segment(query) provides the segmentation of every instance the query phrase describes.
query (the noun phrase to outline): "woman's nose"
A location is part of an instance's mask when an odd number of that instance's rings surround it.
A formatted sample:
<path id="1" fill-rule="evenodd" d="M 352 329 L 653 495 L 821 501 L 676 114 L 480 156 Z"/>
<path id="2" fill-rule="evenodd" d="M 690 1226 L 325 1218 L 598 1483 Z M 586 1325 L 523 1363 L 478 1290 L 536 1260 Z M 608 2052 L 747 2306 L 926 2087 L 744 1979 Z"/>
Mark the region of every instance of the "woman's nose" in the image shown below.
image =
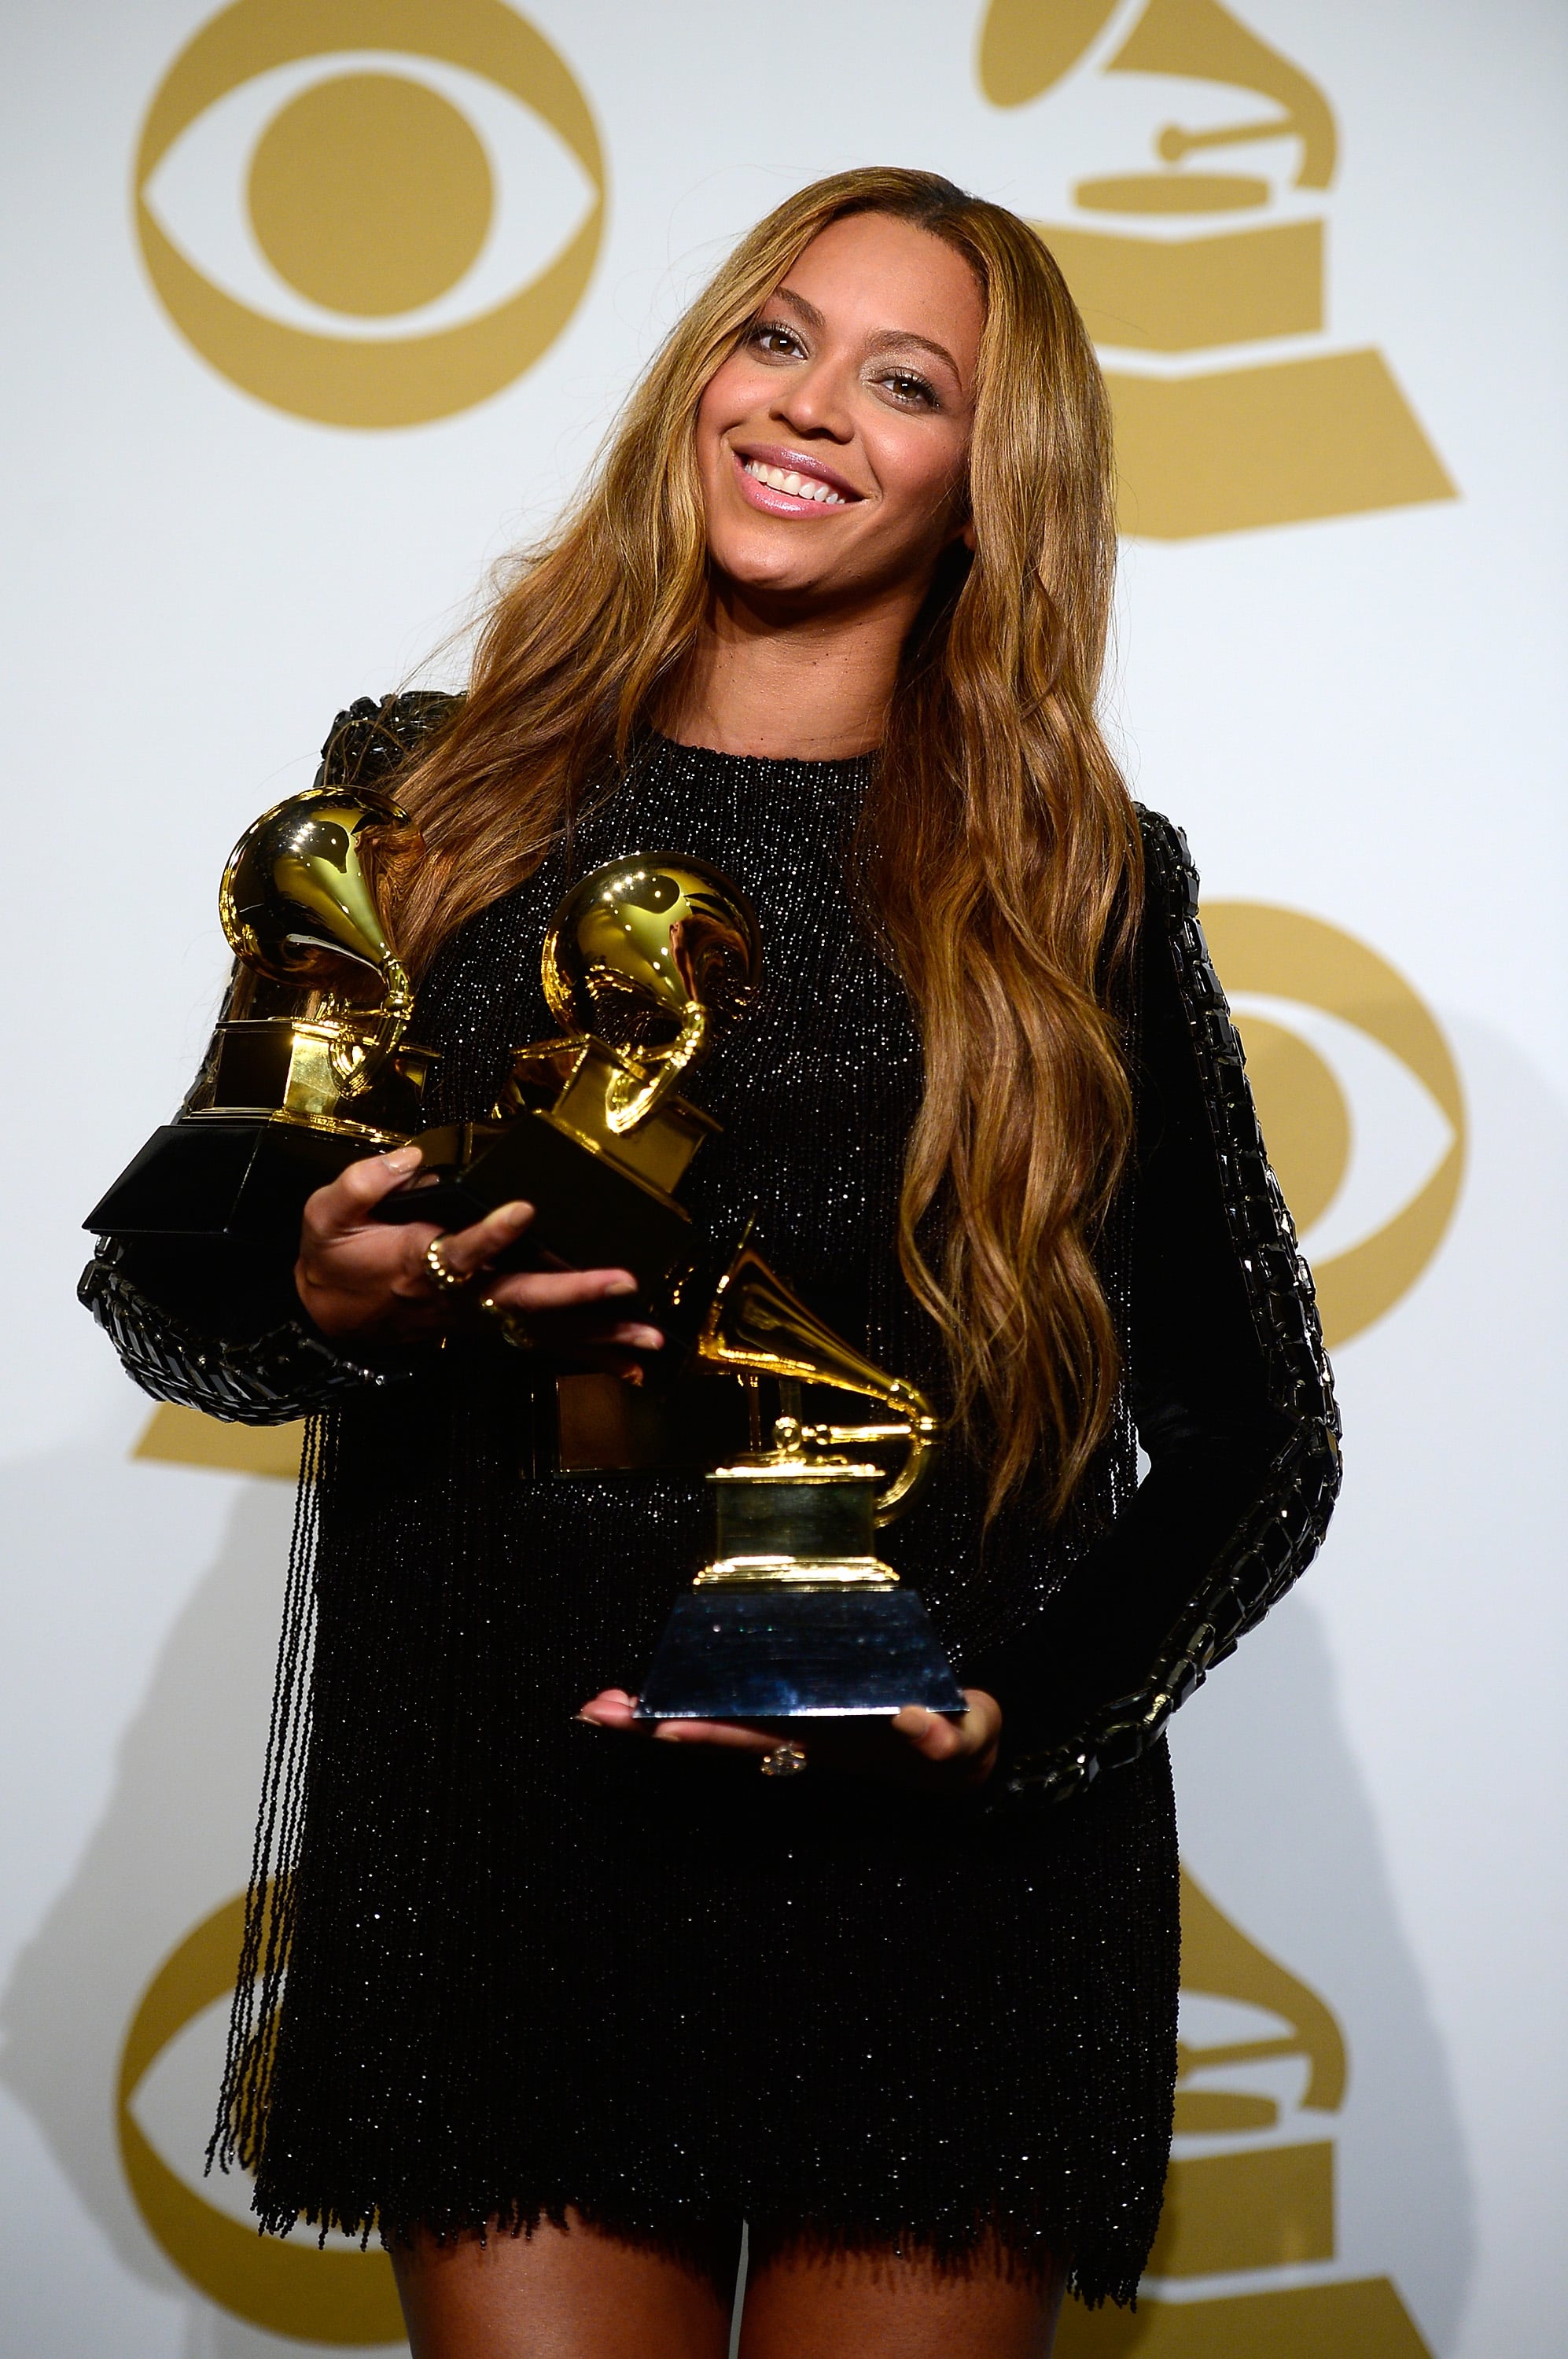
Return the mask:
<path id="1" fill-rule="evenodd" d="M 840 442 L 849 441 L 853 433 L 847 386 L 842 372 L 819 364 L 792 375 L 781 387 L 772 407 L 774 417 L 800 435 L 820 434 Z"/>

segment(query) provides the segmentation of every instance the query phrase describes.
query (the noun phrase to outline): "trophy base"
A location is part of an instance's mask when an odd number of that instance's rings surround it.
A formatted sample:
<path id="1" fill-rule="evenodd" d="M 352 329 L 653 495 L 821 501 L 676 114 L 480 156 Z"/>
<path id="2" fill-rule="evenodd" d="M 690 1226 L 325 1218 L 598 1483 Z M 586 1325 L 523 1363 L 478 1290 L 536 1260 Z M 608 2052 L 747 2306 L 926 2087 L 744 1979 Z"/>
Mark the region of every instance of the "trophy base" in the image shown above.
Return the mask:
<path id="1" fill-rule="evenodd" d="M 296 1125 L 357 1136 L 366 1156 L 401 1143 L 422 1122 L 422 1093 L 434 1053 L 406 1041 L 389 1053 L 380 1051 L 373 1021 L 340 1016 L 328 1021 L 273 1016 L 224 1020 L 218 1027 L 209 1076 L 185 1109 L 205 1119 L 267 1114 Z M 351 1092 L 334 1071 L 333 1058 L 345 1051 L 370 1061 L 370 1079 Z"/>
<path id="2" fill-rule="evenodd" d="M 371 1149 L 364 1140 L 261 1116 L 234 1118 L 197 1114 L 159 1128 L 88 1216 L 83 1228 L 114 1242 L 123 1272 L 172 1314 L 216 1333 L 260 1333 L 281 1320 L 300 1315 L 292 1277 L 303 1209 L 308 1197 Z"/>
<path id="3" fill-rule="evenodd" d="M 377 1150 L 365 1139 L 280 1119 L 197 1114 L 163 1126 L 156 1132 L 82 1224 L 89 1233 L 127 1240 L 211 1239 L 260 1245 L 297 1239 L 305 1201 L 316 1190 L 332 1182 L 348 1164 Z"/>
<path id="4" fill-rule="evenodd" d="M 468 1226 L 512 1200 L 527 1201 L 535 1206 L 535 1218 L 517 1247 L 493 1266 L 503 1269 L 550 1260 L 572 1268 L 626 1267 L 647 1293 L 660 1292 L 692 1256 L 694 1239 L 691 1218 L 672 1197 L 601 1155 L 545 1114 L 530 1111 L 517 1114 L 494 1133 L 472 1159 L 452 1168 L 444 1161 L 453 1133 L 433 1132 L 411 1142 L 426 1148 L 434 1180 L 404 1186 L 376 1205 L 375 1218 L 397 1223 L 430 1221 L 445 1230 Z"/>
<path id="5" fill-rule="evenodd" d="M 702 1719 L 767 1721 L 803 1717 L 887 1716 L 911 1703 L 942 1714 L 965 1711 L 964 1695 L 918 1594 L 899 1584 L 815 1587 L 752 1582 L 692 1588 L 679 1599 L 659 1643 L 636 1709 L 638 1720 Z"/>

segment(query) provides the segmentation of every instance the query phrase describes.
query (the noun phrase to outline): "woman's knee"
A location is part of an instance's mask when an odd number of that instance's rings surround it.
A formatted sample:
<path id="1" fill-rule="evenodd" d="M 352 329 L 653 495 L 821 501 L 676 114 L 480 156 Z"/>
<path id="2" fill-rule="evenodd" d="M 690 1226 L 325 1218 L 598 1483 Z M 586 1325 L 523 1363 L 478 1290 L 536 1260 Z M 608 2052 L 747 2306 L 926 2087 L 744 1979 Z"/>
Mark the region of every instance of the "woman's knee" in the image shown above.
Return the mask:
<path id="1" fill-rule="evenodd" d="M 739 2359 L 842 2359 L 852 2351 L 857 2359 L 1049 2359 L 1066 2271 L 1053 2263 L 1043 2269 L 1023 2262 L 995 2242 L 955 2262 L 893 2249 L 851 2254 L 825 2254 L 803 2245 L 789 2245 L 760 2259 L 748 2275 Z"/>
<path id="2" fill-rule="evenodd" d="M 542 2223 L 529 2233 L 467 2232 L 441 2240 L 423 2231 L 392 2246 L 391 2254 L 413 2359 L 726 2359 L 731 2308 L 718 2249 L 725 2232 L 714 2230 L 713 2258 L 681 2257 L 615 2237 L 569 2213 L 566 2226 Z"/>

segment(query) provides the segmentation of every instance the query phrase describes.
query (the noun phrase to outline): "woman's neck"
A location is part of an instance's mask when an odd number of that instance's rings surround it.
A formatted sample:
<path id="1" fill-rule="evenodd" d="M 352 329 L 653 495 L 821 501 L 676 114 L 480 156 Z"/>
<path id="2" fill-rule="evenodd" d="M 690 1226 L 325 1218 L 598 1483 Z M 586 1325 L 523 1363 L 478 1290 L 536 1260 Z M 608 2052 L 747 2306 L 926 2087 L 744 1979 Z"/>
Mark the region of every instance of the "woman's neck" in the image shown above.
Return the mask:
<path id="1" fill-rule="evenodd" d="M 728 586 L 713 597 L 700 636 L 659 720 L 660 729 L 680 742 L 727 753 L 796 759 L 841 759 L 871 752 L 880 744 L 904 638 L 913 618 L 907 592 L 868 610 L 806 615 L 771 613 Z"/>

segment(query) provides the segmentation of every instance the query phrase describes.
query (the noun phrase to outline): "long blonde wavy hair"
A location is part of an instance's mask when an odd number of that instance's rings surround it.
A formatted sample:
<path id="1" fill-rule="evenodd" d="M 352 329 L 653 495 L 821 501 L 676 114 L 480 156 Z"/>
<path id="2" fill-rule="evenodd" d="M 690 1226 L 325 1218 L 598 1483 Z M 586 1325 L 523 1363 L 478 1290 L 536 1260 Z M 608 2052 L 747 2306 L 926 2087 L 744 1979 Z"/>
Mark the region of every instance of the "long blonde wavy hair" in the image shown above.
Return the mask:
<path id="1" fill-rule="evenodd" d="M 867 168 L 820 180 L 782 203 L 749 234 L 680 321 L 632 393 L 593 476 L 545 540 L 519 561 L 483 626 L 465 704 L 399 788 L 418 814 L 426 854 L 400 886 L 399 934 L 416 971 L 459 925 L 535 868 L 590 789 L 600 790 L 670 698 L 703 622 L 711 586 L 694 428 L 700 396 L 806 245 L 833 221 L 865 211 L 887 214 L 942 239 L 969 261 L 985 299 L 967 487 L 976 548 L 949 549 L 906 647 L 862 825 L 870 918 L 917 1010 L 925 1060 L 924 1099 L 908 1147 L 898 1244 L 907 1282 L 945 1337 L 957 1410 L 985 1452 L 992 1511 L 1038 1472 L 1051 1513 L 1067 1503 L 1112 1419 L 1117 1371 L 1116 1338 L 1091 1249 L 1129 1147 L 1131 1098 L 1112 1001 L 1140 902 L 1141 854 L 1135 813 L 1094 716 L 1109 620 L 1116 548 L 1110 426 L 1105 387 L 1084 329 L 1055 262 L 1023 221 L 928 172 Z"/>

